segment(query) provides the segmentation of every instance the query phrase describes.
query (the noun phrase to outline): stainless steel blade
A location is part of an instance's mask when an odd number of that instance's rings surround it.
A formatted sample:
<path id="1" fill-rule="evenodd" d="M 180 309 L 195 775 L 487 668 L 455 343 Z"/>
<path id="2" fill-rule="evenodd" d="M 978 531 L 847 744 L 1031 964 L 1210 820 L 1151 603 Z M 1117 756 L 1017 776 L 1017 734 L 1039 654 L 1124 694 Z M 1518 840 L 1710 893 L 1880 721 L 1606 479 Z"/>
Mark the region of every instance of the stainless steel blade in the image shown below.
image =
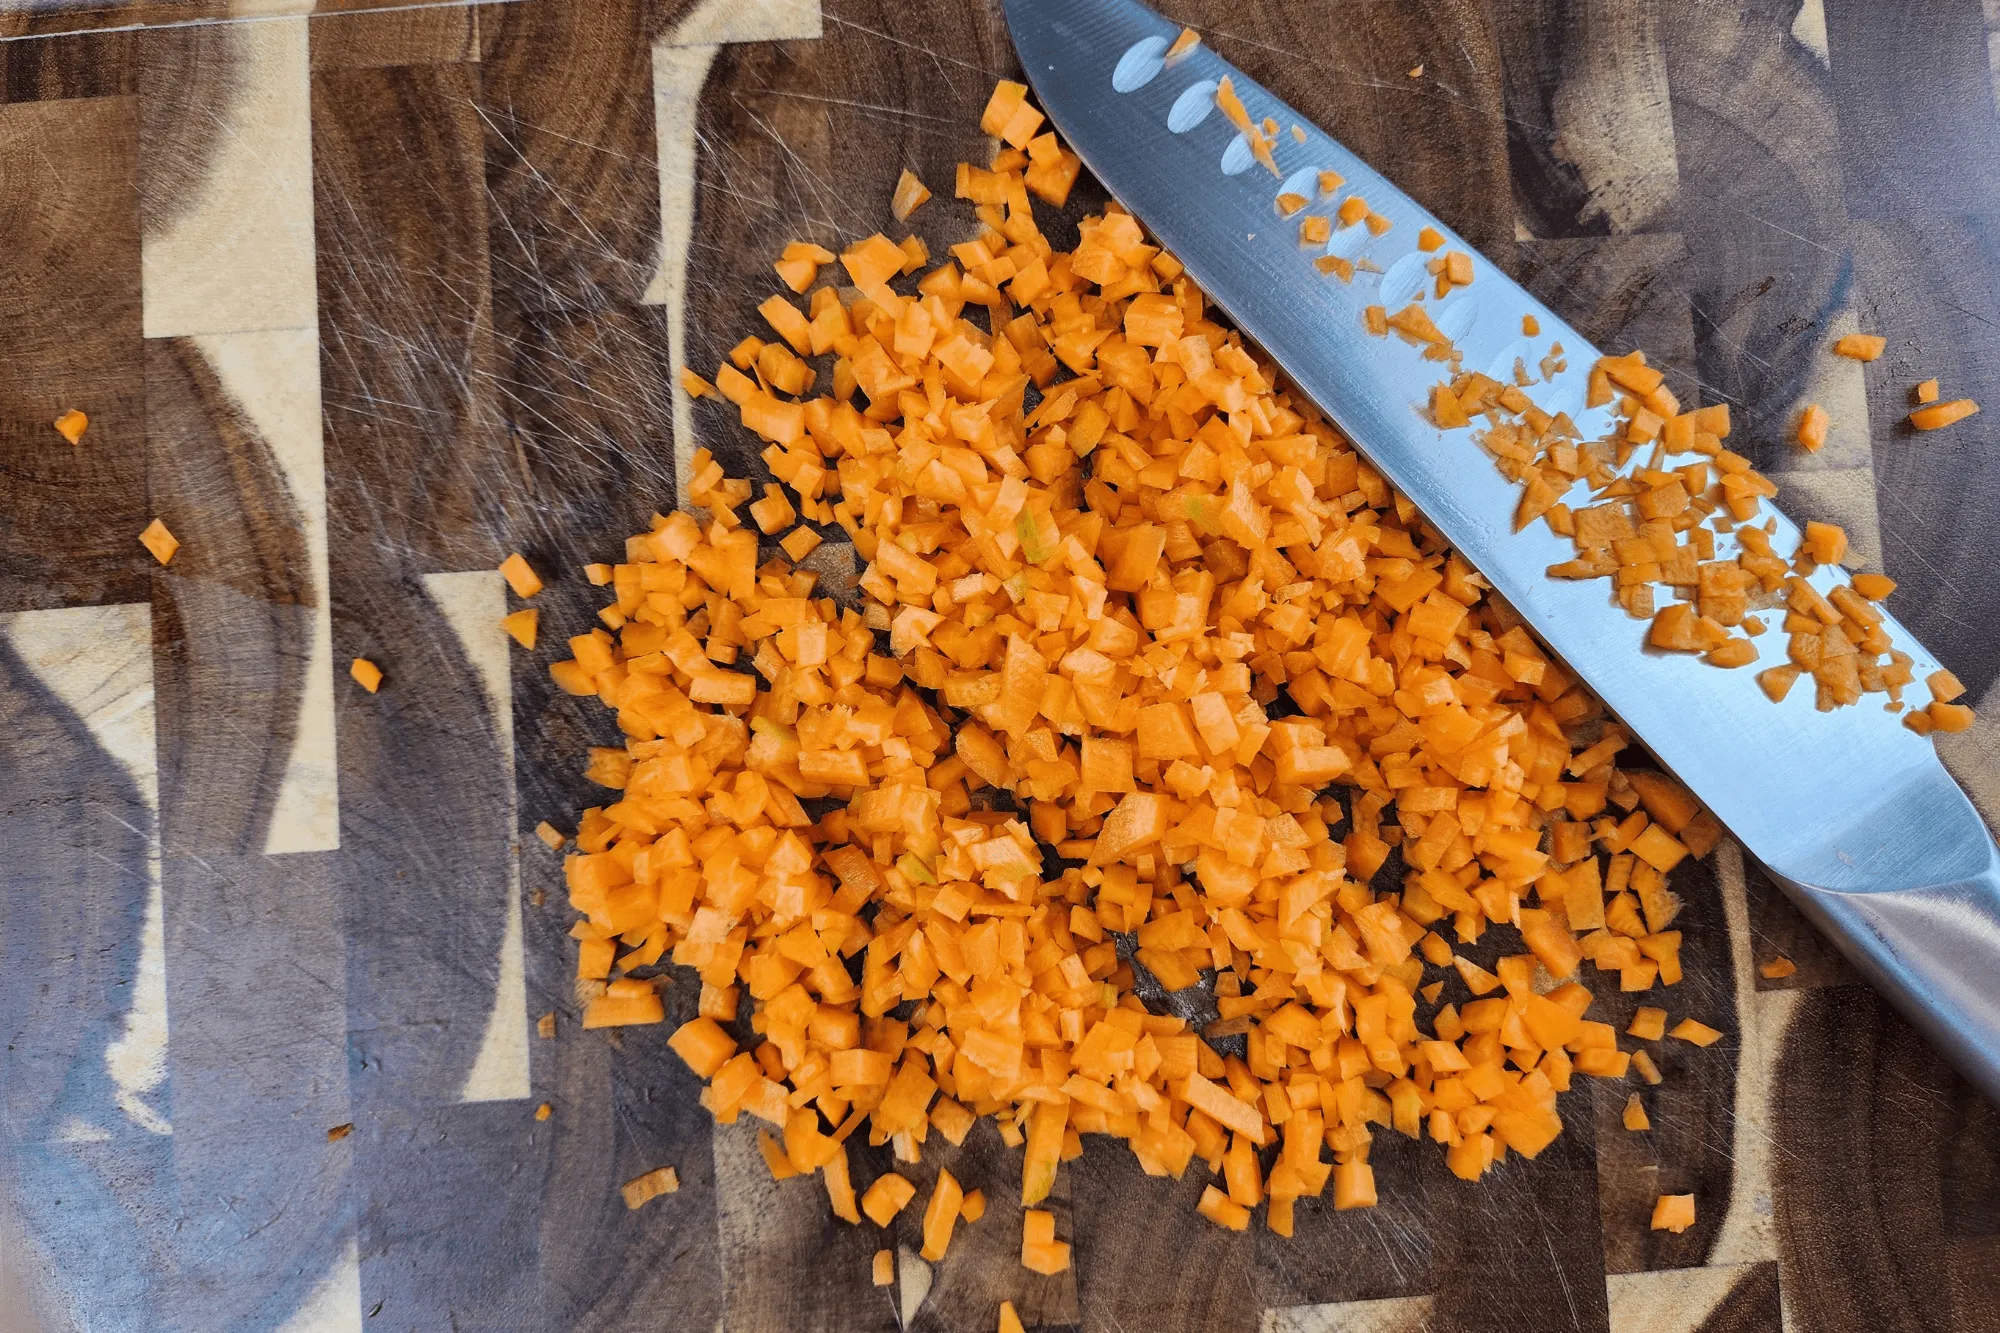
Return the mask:
<path id="1" fill-rule="evenodd" d="M 1604 581 L 1558 581 L 1544 571 L 1575 553 L 1543 525 L 1512 531 L 1519 488 L 1498 474 L 1466 430 L 1440 431 L 1418 412 L 1442 371 L 1398 338 L 1368 337 L 1361 322 L 1365 305 L 1405 305 L 1428 280 L 1417 233 L 1429 225 L 1474 257 L 1475 282 L 1430 305 L 1430 315 L 1464 353 L 1464 366 L 1509 378 L 1518 359 L 1532 368 L 1559 342 L 1569 367 L 1528 391 L 1548 411 L 1568 411 L 1587 439 L 1609 432 L 1608 413 L 1584 408 L 1588 369 L 1598 354 L 1579 333 L 1362 160 L 1203 45 L 1168 65 L 1161 58 L 1179 27 L 1131 0 L 1005 0 L 1021 61 L 1046 113 L 1098 178 L 1184 262 L 1193 278 L 1489 580 L 1561 657 L 1787 886 L 1805 909 L 1989 1094 L 2000 1100 L 2000 854 L 1967 800 L 1938 763 L 1932 746 L 1871 700 L 1830 713 L 1816 712 L 1809 680 L 1775 706 L 1758 689 L 1755 671 L 1784 660 L 1786 635 L 1766 633 L 1758 666 L 1730 671 L 1645 646 L 1645 626 L 1613 604 Z M 1346 183 L 1317 213 L 1354 194 L 1394 225 L 1379 237 L 1361 225 L 1336 229 L 1325 251 L 1373 263 L 1349 285 L 1319 273 L 1275 199 L 1284 190 L 1315 199 L 1317 171 L 1336 171 Z M 1227 75 L 1253 119 L 1276 118 L 1279 179 L 1253 160 L 1249 145 L 1214 105 L 1215 86 Z M 1893 620 L 1889 633 L 1925 675 L 1936 661 Z M 1780 516 L 1775 545 L 1790 552 L 1798 529 Z M 1826 588 L 1846 577 L 1822 568 L 1813 581 Z M 1523 315 L 1540 321 L 1539 337 L 1523 337 Z"/>

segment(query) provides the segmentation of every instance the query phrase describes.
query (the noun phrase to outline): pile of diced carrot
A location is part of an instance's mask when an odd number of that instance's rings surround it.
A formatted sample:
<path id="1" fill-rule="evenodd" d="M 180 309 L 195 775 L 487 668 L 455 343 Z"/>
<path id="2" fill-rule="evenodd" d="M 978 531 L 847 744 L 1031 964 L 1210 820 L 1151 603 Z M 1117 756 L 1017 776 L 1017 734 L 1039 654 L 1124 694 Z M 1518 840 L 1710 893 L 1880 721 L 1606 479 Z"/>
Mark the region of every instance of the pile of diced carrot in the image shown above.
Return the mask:
<path id="1" fill-rule="evenodd" d="M 1649 1007 L 1625 1034 L 1592 1017 L 1592 985 L 1645 992 L 1681 978 L 1671 869 L 1717 844 L 1720 826 L 1663 773 L 1616 767 L 1629 739 L 1419 516 L 1240 336 L 1217 321 L 1179 264 L 1116 207 L 1083 221 L 1075 249 L 1057 251 L 1037 226 L 1030 195 L 1060 204 L 1079 170 L 1014 83 L 1001 83 L 981 123 L 1001 141 L 991 165 L 958 171 L 976 233 L 933 265 L 920 243 L 870 236 L 839 255 L 800 243 L 776 263 L 786 289 L 759 308 L 776 340 L 745 339 L 714 379 L 685 383 L 733 402 L 776 481 L 761 492 L 697 452 L 687 493 L 702 512 L 660 515 L 592 576 L 615 596 L 552 672 L 563 688 L 614 708 L 625 744 L 592 751 L 589 774 L 617 799 L 584 812 L 566 868 L 588 1027 L 662 1022 L 666 960 L 699 974 L 699 1015 L 669 1036 L 719 1121 L 754 1116 L 774 1175 L 818 1174 L 838 1217 L 886 1226 L 917 1192 L 899 1172 L 856 1181 L 846 1146 L 857 1133 L 913 1163 L 933 1133 L 956 1145 L 986 1116 L 1021 1154 L 1024 1265 L 1059 1272 L 1071 1257 L 1042 1201 L 1086 1134 L 1119 1137 L 1149 1174 L 1215 1173 L 1200 1210 L 1222 1226 L 1293 1231 L 1294 1200 L 1325 1195 L 1340 1209 L 1376 1202 L 1369 1147 L 1378 1132 L 1430 1137 L 1468 1180 L 1559 1135 L 1558 1097 L 1578 1075 L 1659 1080 L 1644 1041 L 1714 1042 L 1717 1030 Z M 801 564 L 822 538 L 799 518 L 844 529 L 864 566 L 859 607 L 840 605 Z M 977 1219 L 985 1198 L 943 1172 L 923 1214 L 924 1256 L 942 1258 L 956 1222 Z M 1201 1032 L 1139 999 L 1142 973 L 1168 992 L 1211 986 L 1220 1018 Z M 1463 954 L 1491 930 L 1502 946 L 1491 971 Z M 1467 381 L 1446 389 L 1467 412 L 1486 405 Z"/>

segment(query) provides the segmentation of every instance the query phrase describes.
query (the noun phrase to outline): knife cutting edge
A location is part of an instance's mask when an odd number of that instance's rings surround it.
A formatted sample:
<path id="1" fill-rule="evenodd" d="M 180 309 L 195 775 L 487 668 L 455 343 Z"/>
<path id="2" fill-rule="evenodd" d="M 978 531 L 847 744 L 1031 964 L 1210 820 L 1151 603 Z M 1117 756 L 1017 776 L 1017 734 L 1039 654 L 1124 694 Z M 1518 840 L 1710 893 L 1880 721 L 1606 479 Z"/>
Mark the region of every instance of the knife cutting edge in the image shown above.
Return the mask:
<path id="1" fill-rule="evenodd" d="M 1597 581 L 1551 579 L 1545 571 L 1575 552 L 1542 524 L 1512 530 L 1519 490 L 1489 464 L 1466 430 L 1443 431 L 1420 413 L 1440 369 L 1399 340 L 1366 334 L 1363 307 L 1407 305 L 1429 277 L 1417 234 L 1431 226 L 1473 257 L 1474 280 L 1431 306 L 1431 317 L 1473 368 L 1506 380 L 1518 360 L 1534 366 L 1553 342 L 1566 349 L 1567 363 L 1531 392 L 1540 408 L 1569 414 L 1584 440 L 1604 436 L 1614 420 L 1605 408 L 1586 408 L 1588 372 L 1598 353 L 1582 335 L 1353 153 L 1203 45 L 1166 58 L 1179 27 L 1132 0 L 1005 0 L 1015 47 L 1043 108 L 1086 165 L 1185 265 L 1193 279 L 1492 584 L 1566 664 L 1770 871 L 1802 910 L 1986 1095 L 2000 1102 L 2000 852 L 1969 801 L 1939 763 L 1933 747 L 1886 711 L 1863 705 L 1819 713 L 1803 689 L 1774 705 L 1755 683 L 1755 667 L 1784 661 L 1783 635 L 1765 634 L 1754 667 L 1724 671 L 1645 647 L 1646 625 L 1612 602 Z M 1303 250 L 1275 198 L 1285 191 L 1311 196 L 1319 171 L 1343 177 L 1342 197 L 1359 197 L 1389 228 L 1338 228 L 1323 249 Z M 1215 103 L 1226 76 L 1252 119 L 1302 127 L 1304 137 L 1277 135 L 1275 177 Z M 1885 630 L 1923 676 L 1936 661 L 1900 624 L 1885 616 Z M 1324 253 L 1361 266 L 1350 284 L 1330 279 L 1312 265 Z M 1776 548 L 1796 548 L 1798 528 L 1776 513 Z M 1825 565 L 1811 579 L 1824 592 L 1846 578 Z M 1540 337 L 1524 336 L 1524 315 L 1540 323 Z"/>

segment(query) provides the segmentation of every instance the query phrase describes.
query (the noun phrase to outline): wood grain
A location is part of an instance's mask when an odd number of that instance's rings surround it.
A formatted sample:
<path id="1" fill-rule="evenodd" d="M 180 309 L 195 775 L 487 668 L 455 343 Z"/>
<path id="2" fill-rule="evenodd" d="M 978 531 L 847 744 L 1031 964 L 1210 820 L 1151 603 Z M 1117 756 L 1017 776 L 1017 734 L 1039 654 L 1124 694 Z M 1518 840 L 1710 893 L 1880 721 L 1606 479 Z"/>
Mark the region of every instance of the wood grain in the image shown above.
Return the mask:
<path id="1" fill-rule="evenodd" d="M 154 575 L 155 673 L 160 704 L 166 816 L 163 838 L 173 855 L 262 851 L 293 747 L 317 600 L 299 516 L 277 460 L 227 392 L 198 339 L 160 339 L 147 341 L 148 475 L 153 512 L 187 540 L 173 563 Z"/>
<path id="2" fill-rule="evenodd" d="M 140 343 L 139 234 L 134 188 L 137 137 L 134 100 L 112 97 L 0 105 L 0 172 L 9 184 L 0 195 L 0 233 L 8 236 L 8 279 L 0 290 L 0 435 L 0 485 L 7 498 L 8 522 L 0 526 L 0 610 L 146 600 L 149 557 L 135 538 L 149 520 L 145 479 L 143 360 Z M 93 422 L 82 446 L 70 446 L 49 424 L 72 406 L 86 410 Z M 45 553 L 60 550 L 66 563 L 60 583 L 46 578 Z"/>
<path id="3" fill-rule="evenodd" d="M 1501 49 L 1507 134 L 1516 221 L 1527 235 L 1542 238 L 1671 230 L 1679 181 L 1665 53 L 1660 34 L 1659 7 L 1650 0 L 1508 0 L 1493 7 L 1493 24 Z"/>
<path id="4" fill-rule="evenodd" d="M 1295 1239 L 1221 1231 L 1192 1213 L 1207 1170 L 1160 1182 L 1107 1141 L 1063 1167 L 1052 1204 L 1075 1267 L 1045 1280 L 1018 1266 L 1018 1156 L 985 1124 L 956 1152 L 932 1136 L 911 1208 L 888 1232 L 833 1222 L 819 1181 L 770 1182 L 749 1124 L 715 1128 L 664 1035 L 696 1011 L 692 977 L 664 967 L 665 1028 L 582 1032 L 560 859 L 528 832 L 607 798 L 581 775 L 585 747 L 617 740 L 609 712 L 555 690 L 544 664 L 602 603 L 578 572 L 673 501 L 676 460 L 705 445 L 741 474 L 763 468 L 727 404 L 676 402 L 676 355 L 705 373 L 748 331 L 785 241 L 840 245 L 890 223 L 885 202 L 905 165 L 939 193 L 910 223 L 936 255 L 967 234 L 951 168 L 990 151 L 974 123 L 994 78 L 1019 73 L 990 0 L 522 0 L 518 3 L 0 42 L 0 365 L 0 1013 L 0 1203 L 58 1274 L 52 1295 L 90 1329 L 729 1329 L 990 1327 L 1004 1295 L 1038 1328 L 1205 1330 L 1593 1329 L 1630 1333 L 2000 1332 L 2000 1126 L 1732 848 L 1680 871 L 1687 980 L 1647 999 L 1725 1030 L 1720 1044 L 1651 1043 L 1664 1084 L 1578 1082 L 1560 1141 L 1472 1187 L 1449 1176 L 1433 1144 L 1377 1136 L 1378 1209 L 1300 1203 Z M 1988 414 L 1935 437 L 1900 428 L 1909 383 L 1935 373 L 1949 394 L 1999 401 L 1989 28 L 1972 0 L 1924 0 L 1905 13 L 1843 0 L 1375 0 L 1335 11 L 1290 0 L 1176 0 L 1167 10 L 1436 209 L 1598 343 L 1652 352 L 1684 401 L 1730 401 L 1740 447 L 1806 502 L 1878 537 L 1901 615 L 1983 698 L 2000 698 L 2000 593 L 1982 571 L 2000 484 Z M 124 1113 L 110 1065 L 146 955 L 151 804 L 92 723 L 8 644 L 5 612 L 104 605 L 135 623 L 157 697 L 167 1071 L 138 1101 L 174 1123 L 162 1136 Z M 308 613 L 331 616 L 330 660 L 370 655 L 389 673 L 375 697 L 336 677 L 339 848 L 268 857 L 312 651 Z M 437 579 L 495 596 L 492 565 L 517 548 L 543 573 L 541 649 L 496 660 L 476 621 L 440 608 Z M 554 1012 L 559 1033 L 463 1104 L 502 995 L 516 875 L 524 1019 Z M 940 1265 L 914 1259 L 923 1201 L 942 1166 L 990 1197 Z M 305 403 L 324 428 L 326 576 L 314 575 L 302 433 L 273 430 L 273 402 Z M 226 349 L 283 335 L 317 375 L 237 374 Z M 1836 411 L 1836 441 L 1814 461 L 1785 447 L 1790 414 L 1809 397 Z M 1676 1238 L 1645 1226 L 1654 1195 L 1695 1191 L 1698 1226 Z M 164 572 L 131 540 L 157 507 L 188 544 Z M 1890 350 L 1867 368 L 1824 355 L 1844 328 L 1883 332 Z M 666 1164 L 683 1188 L 629 1213 L 616 1186 Z M 874 1289 L 867 1262 L 878 1246 L 909 1250 L 903 1287 Z M 1087 180 L 1047 229 L 1060 242 L 1104 196 Z M 80 452 L 47 427 L 72 399 L 95 418 Z M 1635 1136 L 1617 1118 L 1637 1089 L 1656 1128 Z M 1620 1026 L 1637 999 L 1585 977 Z M 856 1140 L 858 1184 L 895 1164 Z M 851 575 L 852 547 L 836 539 L 815 560 Z M 1753 967 L 1780 952 L 1800 971 L 1768 982 Z M 0 32 L 50 27 L 10 10 Z M 1514 949 L 1493 930 L 1473 956 Z"/>
<path id="5" fill-rule="evenodd" d="M 478 26 L 480 7 L 467 4 L 315 15 L 310 21 L 312 68 L 345 68 L 470 61 L 479 59 Z"/>

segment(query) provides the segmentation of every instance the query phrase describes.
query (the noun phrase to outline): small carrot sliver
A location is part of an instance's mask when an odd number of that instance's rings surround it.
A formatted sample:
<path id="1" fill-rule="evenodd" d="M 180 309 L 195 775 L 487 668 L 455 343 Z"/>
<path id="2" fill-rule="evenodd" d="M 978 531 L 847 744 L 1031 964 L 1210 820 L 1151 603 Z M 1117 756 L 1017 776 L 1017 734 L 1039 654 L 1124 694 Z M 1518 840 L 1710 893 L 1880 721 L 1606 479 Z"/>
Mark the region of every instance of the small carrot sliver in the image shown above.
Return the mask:
<path id="1" fill-rule="evenodd" d="M 627 1181 L 620 1189 L 627 1210 L 637 1210 L 656 1197 L 677 1192 L 680 1186 L 676 1169 L 671 1166 L 664 1166 Z"/>
<path id="2" fill-rule="evenodd" d="M 1939 381 L 1933 377 L 1920 382 L 1913 387 L 1912 394 L 1915 403 L 1920 405 L 1934 403 L 1938 400 L 1940 393 Z"/>
<path id="3" fill-rule="evenodd" d="M 1836 355 L 1863 362 L 1871 362 L 1880 356 L 1886 345 L 1886 339 L 1878 335 L 1855 333 L 1842 336 L 1835 344 L 1832 350 Z"/>
<path id="4" fill-rule="evenodd" d="M 1183 27 L 1164 54 L 1164 59 L 1168 62 L 1176 61 L 1191 52 L 1201 41 L 1199 33 L 1191 27 Z"/>
<path id="5" fill-rule="evenodd" d="M 367 691 L 372 694 L 377 692 L 384 677 L 382 670 L 373 662 L 365 658 L 358 657 L 353 660 L 350 669 L 350 676 Z"/>
<path id="6" fill-rule="evenodd" d="M 1723 1036 L 1720 1031 L 1691 1018 L 1683 1020 L 1672 1029 L 1669 1035 L 1697 1046 L 1704 1047 L 1711 1045 Z"/>
<path id="7" fill-rule="evenodd" d="M 1787 957 L 1780 955 L 1758 966 L 1759 974 L 1767 980 L 1776 980 L 1794 975 L 1797 971 L 1796 964 Z"/>
<path id="8" fill-rule="evenodd" d="M 914 172 L 905 167 L 901 172 L 894 190 L 891 203 L 891 213 L 899 221 L 905 221 L 924 203 L 932 197 L 931 192 Z"/>
<path id="9" fill-rule="evenodd" d="M 1025 1328 L 1011 1300 L 1003 1300 L 999 1307 L 997 1328 L 999 1333 L 1025 1333 Z"/>
<path id="10" fill-rule="evenodd" d="M 1819 405 L 1813 404 L 1806 407 L 1800 415 L 1795 432 L 1796 442 L 1809 452 L 1816 452 L 1824 446 L 1830 422 L 1827 412 Z"/>
<path id="11" fill-rule="evenodd" d="M 872 1284 L 877 1287 L 888 1287 L 895 1283 L 895 1273 L 894 1252 L 889 1249 L 882 1249 L 877 1251 L 873 1257 L 871 1271 Z"/>
<path id="12" fill-rule="evenodd" d="M 1936 430 L 1955 423 L 1979 412 L 1979 405 L 1972 399 L 1959 399 L 1918 408 L 1909 414 L 1908 421 L 1913 428 L 1920 431 Z"/>
<path id="13" fill-rule="evenodd" d="M 65 411 L 53 421 L 53 426 L 71 445 L 79 444 L 89 424 L 89 417 L 79 410 L 73 408 Z"/>
<path id="14" fill-rule="evenodd" d="M 1629 1131 L 1638 1132 L 1650 1129 L 1650 1122 L 1638 1092 L 1634 1092 L 1629 1095 L 1622 1116 L 1623 1126 Z"/>

